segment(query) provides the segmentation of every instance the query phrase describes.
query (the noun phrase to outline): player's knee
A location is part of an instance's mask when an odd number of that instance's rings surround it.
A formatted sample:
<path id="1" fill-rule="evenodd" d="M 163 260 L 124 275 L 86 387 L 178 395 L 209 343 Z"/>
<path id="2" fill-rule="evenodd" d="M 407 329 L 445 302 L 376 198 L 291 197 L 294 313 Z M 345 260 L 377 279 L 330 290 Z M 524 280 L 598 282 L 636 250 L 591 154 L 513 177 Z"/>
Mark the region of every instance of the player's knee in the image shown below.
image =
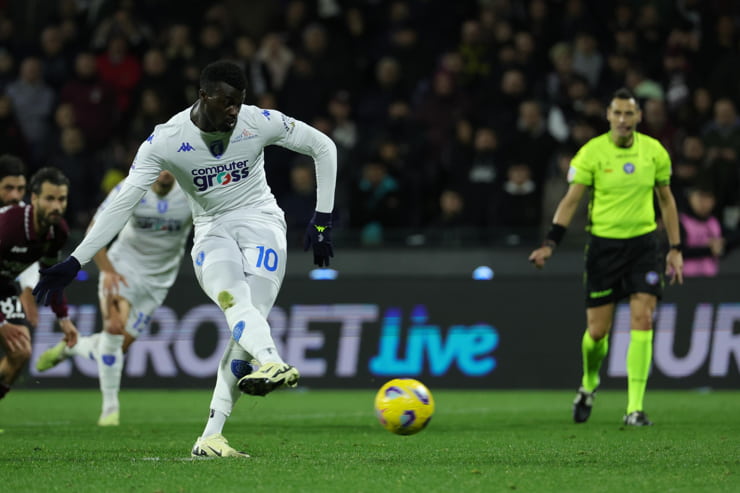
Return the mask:
<path id="1" fill-rule="evenodd" d="M 652 313 L 648 310 L 638 313 L 634 314 L 631 318 L 631 330 L 652 330 Z"/>
<path id="2" fill-rule="evenodd" d="M 234 306 L 236 302 L 234 296 L 230 290 L 224 290 L 219 292 L 217 298 L 217 302 L 221 310 L 224 311 Z"/>
<path id="3" fill-rule="evenodd" d="M 124 335 L 124 322 L 114 317 L 112 317 L 104 322 L 104 331 L 112 335 Z"/>
<path id="4" fill-rule="evenodd" d="M 588 330 L 589 334 L 593 340 L 597 342 L 607 336 L 610 330 L 610 325 L 589 324 Z"/>
<path id="5" fill-rule="evenodd" d="M 11 365 L 15 367 L 19 367 L 23 365 L 29 361 L 31 357 L 32 353 L 32 349 L 30 345 L 24 345 L 21 347 L 8 352 L 8 360 Z"/>

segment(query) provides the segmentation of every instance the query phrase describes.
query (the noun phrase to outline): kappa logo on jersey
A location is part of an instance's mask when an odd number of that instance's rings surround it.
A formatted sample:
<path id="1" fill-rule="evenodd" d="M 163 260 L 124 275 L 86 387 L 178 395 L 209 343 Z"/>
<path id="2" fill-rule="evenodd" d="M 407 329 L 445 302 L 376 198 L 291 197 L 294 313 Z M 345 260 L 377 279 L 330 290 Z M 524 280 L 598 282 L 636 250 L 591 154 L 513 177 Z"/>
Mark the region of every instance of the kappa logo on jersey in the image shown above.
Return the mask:
<path id="1" fill-rule="evenodd" d="M 193 151 L 196 149 L 187 142 L 183 142 L 177 152 L 186 152 Z"/>
<path id="2" fill-rule="evenodd" d="M 193 182 L 199 192 L 203 192 L 214 186 L 225 186 L 247 178 L 249 174 L 249 168 L 247 167 L 248 159 L 241 161 L 233 161 L 227 164 L 203 168 L 199 168 L 191 170 L 193 177 Z"/>

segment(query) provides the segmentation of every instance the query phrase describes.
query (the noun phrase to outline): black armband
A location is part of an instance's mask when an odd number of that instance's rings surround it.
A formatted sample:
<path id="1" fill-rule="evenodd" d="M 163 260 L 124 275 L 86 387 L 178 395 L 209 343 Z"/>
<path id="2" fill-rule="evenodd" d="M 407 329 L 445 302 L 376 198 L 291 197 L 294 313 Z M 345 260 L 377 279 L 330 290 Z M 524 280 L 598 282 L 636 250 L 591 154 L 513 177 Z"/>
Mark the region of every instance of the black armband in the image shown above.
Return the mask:
<path id="1" fill-rule="evenodd" d="M 683 252 L 683 247 L 682 243 L 678 243 L 676 244 L 671 244 L 670 247 L 671 250 L 676 250 L 680 252 Z"/>
<path id="2" fill-rule="evenodd" d="M 553 248 L 559 244 L 562 240 L 567 230 L 567 228 L 563 226 L 556 223 L 553 223 L 550 230 L 547 234 L 543 245 L 549 246 Z"/>

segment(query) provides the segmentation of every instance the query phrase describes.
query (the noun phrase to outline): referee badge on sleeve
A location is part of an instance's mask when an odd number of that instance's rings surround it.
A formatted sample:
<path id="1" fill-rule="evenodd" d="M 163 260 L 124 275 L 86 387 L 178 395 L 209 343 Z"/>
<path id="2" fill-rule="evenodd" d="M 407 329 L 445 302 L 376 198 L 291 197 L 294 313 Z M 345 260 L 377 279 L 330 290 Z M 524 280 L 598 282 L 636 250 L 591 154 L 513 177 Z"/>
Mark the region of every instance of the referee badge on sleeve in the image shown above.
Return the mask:
<path id="1" fill-rule="evenodd" d="M 572 166 L 570 166 L 567 175 L 567 179 L 568 183 L 572 183 L 575 178 L 576 174 L 576 168 Z"/>

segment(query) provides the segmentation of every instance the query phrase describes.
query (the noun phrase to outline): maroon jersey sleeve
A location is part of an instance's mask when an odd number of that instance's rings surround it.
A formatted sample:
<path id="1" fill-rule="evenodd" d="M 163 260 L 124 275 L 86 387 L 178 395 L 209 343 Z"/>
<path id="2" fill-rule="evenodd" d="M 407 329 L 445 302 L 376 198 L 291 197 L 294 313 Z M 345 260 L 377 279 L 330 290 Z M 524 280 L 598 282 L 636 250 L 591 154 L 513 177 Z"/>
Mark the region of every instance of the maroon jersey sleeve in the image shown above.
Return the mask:
<path id="1" fill-rule="evenodd" d="M 58 298 L 53 300 L 50 304 L 52 311 L 56 314 L 57 318 L 64 318 L 68 316 L 68 307 L 67 302 L 66 295 L 62 293 L 62 295 Z"/>

